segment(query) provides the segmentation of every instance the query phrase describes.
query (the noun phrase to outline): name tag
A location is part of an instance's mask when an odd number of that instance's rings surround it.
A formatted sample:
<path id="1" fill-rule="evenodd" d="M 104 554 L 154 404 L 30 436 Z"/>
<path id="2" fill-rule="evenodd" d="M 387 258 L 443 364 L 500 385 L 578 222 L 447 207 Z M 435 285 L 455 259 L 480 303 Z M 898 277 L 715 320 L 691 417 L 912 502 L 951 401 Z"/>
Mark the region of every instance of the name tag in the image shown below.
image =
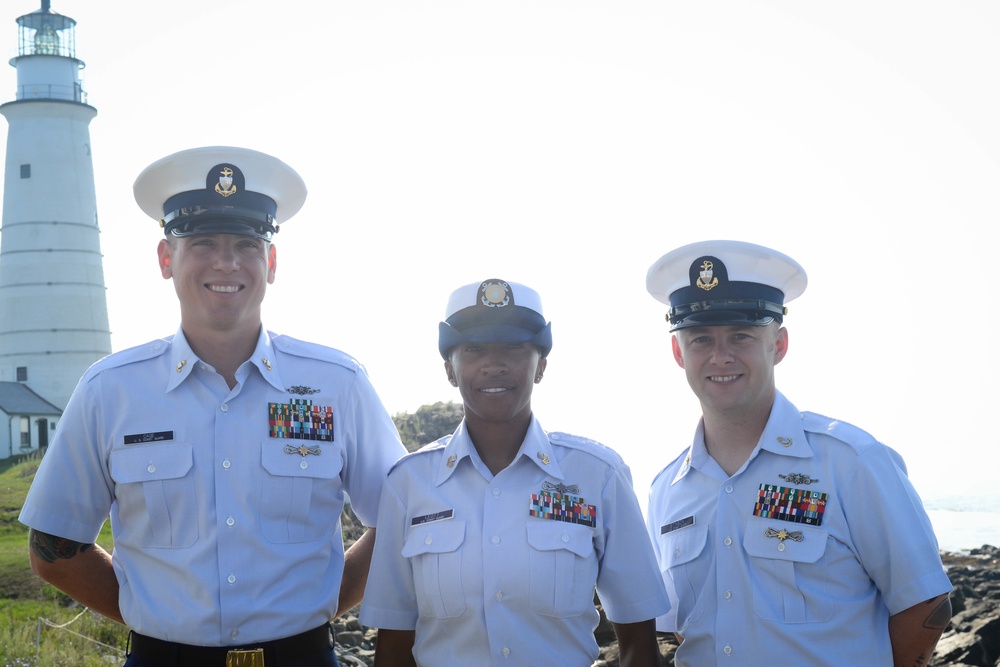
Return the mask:
<path id="1" fill-rule="evenodd" d="M 140 434 L 132 434 L 124 436 L 124 444 L 126 445 L 165 441 L 174 439 L 173 431 L 163 431 Z"/>
<path id="2" fill-rule="evenodd" d="M 695 524 L 695 518 L 693 515 L 662 526 L 660 530 L 661 536 Z"/>
<path id="3" fill-rule="evenodd" d="M 411 526 L 415 526 L 433 522 L 445 520 L 453 518 L 454 509 L 449 509 L 438 512 L 414 517 L 411 520 Z"/>

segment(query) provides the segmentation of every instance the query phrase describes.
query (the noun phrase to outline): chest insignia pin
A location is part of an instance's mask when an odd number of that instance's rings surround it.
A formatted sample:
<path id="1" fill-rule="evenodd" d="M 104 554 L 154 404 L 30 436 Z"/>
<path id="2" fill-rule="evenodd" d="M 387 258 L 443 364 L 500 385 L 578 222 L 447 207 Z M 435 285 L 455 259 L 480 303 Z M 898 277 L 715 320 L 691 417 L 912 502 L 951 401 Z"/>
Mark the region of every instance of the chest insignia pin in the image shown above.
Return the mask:
<path id="1" fill-rule="evenodd" d="M 304 444 L 297 447 L 289 444 L 284 447 L 284 452 L 287 454 L 298 454 L 303 457 L 310 455 L 320 455 L 322 450 L 319 446 L 308 447 Z"/>

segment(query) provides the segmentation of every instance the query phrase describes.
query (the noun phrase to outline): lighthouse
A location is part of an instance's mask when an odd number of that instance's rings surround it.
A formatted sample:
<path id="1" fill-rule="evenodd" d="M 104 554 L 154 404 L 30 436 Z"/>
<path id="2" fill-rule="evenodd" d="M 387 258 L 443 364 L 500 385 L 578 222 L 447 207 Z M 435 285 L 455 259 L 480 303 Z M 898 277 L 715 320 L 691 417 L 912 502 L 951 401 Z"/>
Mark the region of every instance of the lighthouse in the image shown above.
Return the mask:
<path id="1" fill-rule="evenodd" d="M 40 10 L 18 17 L 18 50 L 9 63 L 17 70 L 16 98 L 1 105 L 0 111 L 8 122 L 0 248 L 0 399 L 7 390 L 29 391 L 60 410 L 65 406 L 80 377 L 92 363 L 111 352 L 111 346 L 90 141 L 89 124 L 98 111 L 88 103 L 80 77 L 84 64 L 76 55 L 75 20 L 51 11 L 49 0 L 42 0 Z M 9 414 L 0 403 L 0 418 Z"/>

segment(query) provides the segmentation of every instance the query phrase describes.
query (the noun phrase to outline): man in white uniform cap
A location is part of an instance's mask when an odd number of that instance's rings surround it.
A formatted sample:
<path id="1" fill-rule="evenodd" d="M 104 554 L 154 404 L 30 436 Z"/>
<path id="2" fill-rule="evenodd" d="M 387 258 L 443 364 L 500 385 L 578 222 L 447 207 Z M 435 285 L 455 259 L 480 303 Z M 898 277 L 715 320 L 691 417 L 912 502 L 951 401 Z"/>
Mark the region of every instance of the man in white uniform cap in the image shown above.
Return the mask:
<path id="1" fill-rule="evenodd" d="M 32 570 L 79 602 L 132 628 L 127 665 L 336 665 L 329 619 L 360 601 L 374 542 L 373 528 L 344 556 L 340 519 L 346 493 L 363 524 L 374 527 L 382 481 L 393 462 L 405 453 L 392 422 L 358 361 L 339 351 L 269 332 L 261 324 L 261 302 L 277 271 L 273 234 L 305 203 L 306 187 L 296 172 L 273 156 L 241 148 L 207 147 L 178 152 L 147 167 L 134 183 L 135 198 L 143 211 L 162 224 L 165 234 L 157 249 L 162 277 L 173 280 L 182 313 L 177 334 L 111 355 L 90 367 L 74 392 L 22 509 L 20 520 L 30 527 Z M 109 513 L 115 540 L 113 556 L 94 543 Z"/>
<path id="2" fill-rule="evenodd" d="M 657 620 L 657 630 L 676 633 L 681 642 L 676 654 L 677 666 L 737 665 L 751 667 L 779 664 L 839 667 L 846 665 L 919 667 L 928 663 L 937 640 L 950 619 L 949 585 L 929 520 L 897 454 L 861 429 L 814 413 L 800 412 L 775 388 L 774 367 L 788 352 L 788 331 L 782 326 L 787 304 L 806 288 L 806 273 L 796 261 L 769 248 L 736 241 L 706 241 L 681 247 L 661 257 L 647 272 L 647 290 L 669 308 L 673 355 L 702 406 L 702 417 L 690 446 L 653 479 L 646 522 L 673 608 Z"/>

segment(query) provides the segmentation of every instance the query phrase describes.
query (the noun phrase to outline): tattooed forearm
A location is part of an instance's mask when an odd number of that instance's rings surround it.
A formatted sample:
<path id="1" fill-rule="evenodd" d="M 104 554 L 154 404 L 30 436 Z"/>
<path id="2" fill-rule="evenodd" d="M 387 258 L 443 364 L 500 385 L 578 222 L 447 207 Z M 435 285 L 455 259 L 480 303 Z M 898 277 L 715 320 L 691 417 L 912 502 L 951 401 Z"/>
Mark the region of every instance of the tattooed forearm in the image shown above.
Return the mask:
<path id="1" fill-rule="evenodd" d="M 944 630 L 950 621 L 952 616 L 952 609 L 950 596 L 945 596 L 934 608 L 927 617 L 923 624 L 924 628 L 939 630 Z M 934 603 L 936 598 L 928 601 L 929 604 Z"/>
<path id="2" fill-rule="evenodd" d="M 91 548 L 94 544 L 87 544 L 56 536 L 32 529 L 29 536 L 30 548 L 39 558 L 47 562 L 52 563 L 59 559 L 68 559 Z"/>

